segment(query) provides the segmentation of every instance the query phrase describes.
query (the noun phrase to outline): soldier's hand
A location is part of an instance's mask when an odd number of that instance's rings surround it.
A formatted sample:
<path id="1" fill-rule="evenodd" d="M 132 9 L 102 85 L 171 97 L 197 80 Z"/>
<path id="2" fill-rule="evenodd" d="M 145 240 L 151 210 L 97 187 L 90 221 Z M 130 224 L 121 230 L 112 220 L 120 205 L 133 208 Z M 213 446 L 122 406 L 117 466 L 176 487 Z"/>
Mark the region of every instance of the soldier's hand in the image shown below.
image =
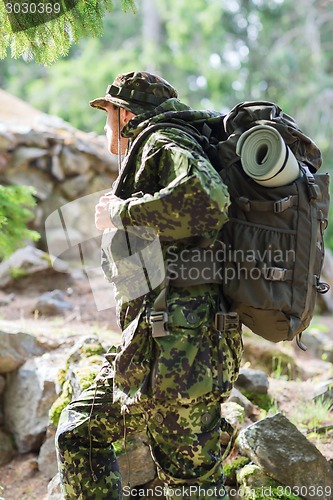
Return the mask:
<path id="1" fill-rule="evenodd" d="M 110 229 L 115 227 L 111 220 L 110 215 L 110 205 L 121 200 L 117 196 L 113 195 L 109 195 L 107 196 L 102 196 L 99 201 L 95 208 L 95 224 L 97 229 L 101 230 Z"/>

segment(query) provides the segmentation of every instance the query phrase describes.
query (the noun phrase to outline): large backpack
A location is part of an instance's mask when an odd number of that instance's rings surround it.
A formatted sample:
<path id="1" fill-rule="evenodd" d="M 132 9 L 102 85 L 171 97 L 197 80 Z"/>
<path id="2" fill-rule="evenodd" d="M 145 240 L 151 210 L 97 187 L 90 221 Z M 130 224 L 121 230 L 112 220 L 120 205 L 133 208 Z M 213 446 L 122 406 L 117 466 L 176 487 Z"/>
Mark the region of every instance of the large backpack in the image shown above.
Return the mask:
<path id="1" fill-rule="evenodd" d="M 230 311 L 238 313 L 240 320 L 255 333 L 270 341 L 277 342 L 296 338 L 299 346 L 304 349 L 299 337 L 308 326 L 313 316 L 317 293 L 325 293 L 329 287 L 320 281 L 324 255 L 323 233 L 327 226 L 329 206 L 329 175 L 316 173 L 322 163 L 319 149 L 298 127 L 292 118 L 284 113 L 276 104 L 267 102 L 244 102 L 237 105 L 226 116 L 215 116 L 195 126 L 183 119 L 182 112 L 170 115 L 167 120 L 153 125 L 144 131 L 134 146 L 132 154 L 153 130 L 172 126 L 181 129 L 197 140 L 228 188 L 231 200 L 229 211 L 229 221 L 222 227 L 221 238 L 225 249 L 223 293 L 228 302 Z M 246 130 L 259 125 L 268 125 L 276 129 L 297 159 L 302 174 L 293 183 L 279 187 L 264 187 L 253 180 L 243 170 L 240 158 L 236 152 L 237 141 Z M 121 185 L 121 177 L 117 184 Z"/>

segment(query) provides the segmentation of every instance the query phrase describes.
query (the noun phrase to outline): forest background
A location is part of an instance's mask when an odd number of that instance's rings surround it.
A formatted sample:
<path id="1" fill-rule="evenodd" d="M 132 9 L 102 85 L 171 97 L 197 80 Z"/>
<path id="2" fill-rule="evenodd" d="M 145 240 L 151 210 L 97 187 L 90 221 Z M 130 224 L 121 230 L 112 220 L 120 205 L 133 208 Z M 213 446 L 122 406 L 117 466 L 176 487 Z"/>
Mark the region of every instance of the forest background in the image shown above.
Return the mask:
<path id="1" fill-rule="evenodd" d="M 0 60 L 0 87 L 17 96 L 44 112 L 59 116 L 81 130 L 103 133 L 105 116 L 88 107 L 89 100 L 102 95 L 107 85 L 121 72 L 144 69 L 161 74 L 177 88 L 181 99 L 195 108 L 205 108 L 225 112 L 242 100 L 264 100 L 276 102 L 287 113 L 293 116 L 305 133 L 311 136 L 322 150 L 324 162 L 323 171 L 333 171 L 332 117 L 333 113 L 333 0 L 213 0 L 136 0 L 136 12 L 123 12 L 120 0 L 115 0 L 112 12 L 103 16 L 103 37 L 82 37 L 78 43 L 71 45 L 68 55 L 47 66 L 29 60 L 27 54 L 15 60 L 8 49 L 6 58 Z M 327 245 L 333 248 L 333 224 L 326 233 Z"/>

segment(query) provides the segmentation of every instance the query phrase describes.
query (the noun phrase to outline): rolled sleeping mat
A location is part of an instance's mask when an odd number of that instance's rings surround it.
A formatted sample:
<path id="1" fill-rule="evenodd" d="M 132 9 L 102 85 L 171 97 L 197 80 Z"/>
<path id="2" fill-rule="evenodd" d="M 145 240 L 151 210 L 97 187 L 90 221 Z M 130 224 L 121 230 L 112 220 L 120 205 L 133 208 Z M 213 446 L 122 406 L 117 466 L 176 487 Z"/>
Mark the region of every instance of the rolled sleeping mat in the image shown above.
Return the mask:
<path id="1" fill-rule="evenodd" d="M 242 166 L 247 175 L 263 186 L 272 187 L 276 187 L 286 185 L 296 180 L 300 175 L 300 169 L 297 160 L 290 149 L 285 143 L 279 132 L 274 127 L 263 125 L 258 125 L 251 128 L 242 134 L 238 140 L 236 148 L 236 153 L 241 159 Z"/>

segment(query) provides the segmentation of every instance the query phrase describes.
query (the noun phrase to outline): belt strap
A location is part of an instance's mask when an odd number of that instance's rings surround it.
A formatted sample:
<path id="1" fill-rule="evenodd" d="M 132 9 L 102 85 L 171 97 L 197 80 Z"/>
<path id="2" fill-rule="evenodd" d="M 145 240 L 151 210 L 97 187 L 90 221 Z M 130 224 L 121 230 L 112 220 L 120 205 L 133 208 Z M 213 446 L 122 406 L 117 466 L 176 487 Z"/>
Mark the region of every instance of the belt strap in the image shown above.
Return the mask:
<path id="1" fill-rule="evenodd" d="M 159 294 L 155 299 L 153 309 L 150 313 L 149 319 L 152 329 L 152 337 L 163 337 L 169 335 L 169 332 L 167 328 L 168 317 L 167 306 L 167 289 L 168 287 L 166 283 Z"/>

